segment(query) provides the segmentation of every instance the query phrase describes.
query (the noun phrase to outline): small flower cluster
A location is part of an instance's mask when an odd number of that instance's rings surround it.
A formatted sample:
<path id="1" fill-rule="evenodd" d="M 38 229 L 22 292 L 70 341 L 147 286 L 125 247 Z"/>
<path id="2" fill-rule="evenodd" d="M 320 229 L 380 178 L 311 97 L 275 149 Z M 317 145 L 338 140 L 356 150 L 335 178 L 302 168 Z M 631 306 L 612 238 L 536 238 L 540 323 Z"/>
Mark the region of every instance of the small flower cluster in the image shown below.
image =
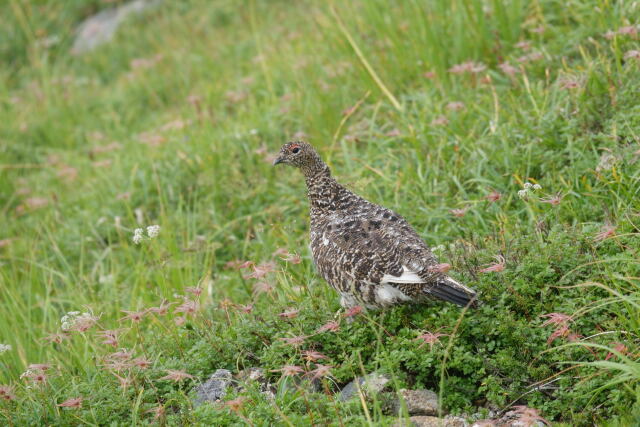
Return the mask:
<path id="1" fill-rule="evenodd" d="M 523 189 L 518 191 L 518 196 L 522 199 L 526 201 L 529 197 L 534 191 L 541 190 L 542 187 L 538 184 L 532 184 L 528 182 L 524 184 Z"/>
<path id="2" fill-rule="evenodd" d="M 539 327 L 543 327 L 551 325 L 557 328 L 548 336 L 547 345 L 551 345 L 557 338 L 565 338 L 570 342 L 578 341 L 577 340 L 582 337 L 578 334 L 571 331 L 568 324 L 573 321 L 573 317 L 567 314 L 554 312 L 555 313 L 550 313 L 540 316 L 547 319 Z"/>
<path id="3" fill-rule="evenodd" d="M 0 400 L 7 400 L 5 401 L 13 400 L 16 398 L 13 386 L 7 385 L 0 385 Z"/>
<path id="4" fill-rule="evenodd" d="M 74 331 L 83 332 L 87 330 L 95 324 L 98 319 L 90 313 L 81 313 L 78 311 L 72 311 L 64 315 L 61 319 L 61 329 L 64 331 Z"/>
<path id="5" fill-rule="evenodd" d="M 148 238 L 152 239 L 159 235 L 160 229 L 160 225 L 152 225 L 147 227 L 146 226 L 146 230 Z M 145 239 L 144 234 L 144 228 L 135 228 L 134 233 L 133 239 L 134 244 L 139 244 Z"/>
<path id="6" fill-rule="evenodd" d="M 12 350 L 12 346 L 8 344 L 0 344 L 0 354 L 7 352 Z"/>
<path id="7" fill-rule="evenodd" d="M 20 375 L 20 379 L 25 379 L 25 378 L 35 385 L 43 385 L 48 381 L 48 376 L 45 371 L 51 368 L 49 364 L 30 364 L 27 368 L 27 370 Z"/>

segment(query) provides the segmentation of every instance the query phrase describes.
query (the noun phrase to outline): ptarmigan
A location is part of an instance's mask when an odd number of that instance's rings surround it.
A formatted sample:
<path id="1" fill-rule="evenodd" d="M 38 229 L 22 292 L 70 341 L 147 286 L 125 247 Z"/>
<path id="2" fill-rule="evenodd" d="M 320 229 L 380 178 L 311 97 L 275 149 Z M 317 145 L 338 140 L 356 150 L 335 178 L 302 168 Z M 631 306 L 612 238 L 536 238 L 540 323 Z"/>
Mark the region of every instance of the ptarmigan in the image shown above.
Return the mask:
<path id="1" fill-rule="evenodd" d="M 390 210 L 372 203 L 346 189 L 331 176 L 329 168 L 310 144 L 303 142 L 289 142 L 282 147 L 273 165 L 286 164 L 299 168 L 305 177 L 310 205 L 310 246 L 315 265 L 324 279 L 341 294 L 341 306 L 348 308 L 359 305 L 369 309 L 383 308 L 398 304 L 415 303 L 433 297 L 454 303 L 461 306 L 476 305 L 476 292 L 443 273 L 436 258 L 416 232 L 401 216 Z"/>

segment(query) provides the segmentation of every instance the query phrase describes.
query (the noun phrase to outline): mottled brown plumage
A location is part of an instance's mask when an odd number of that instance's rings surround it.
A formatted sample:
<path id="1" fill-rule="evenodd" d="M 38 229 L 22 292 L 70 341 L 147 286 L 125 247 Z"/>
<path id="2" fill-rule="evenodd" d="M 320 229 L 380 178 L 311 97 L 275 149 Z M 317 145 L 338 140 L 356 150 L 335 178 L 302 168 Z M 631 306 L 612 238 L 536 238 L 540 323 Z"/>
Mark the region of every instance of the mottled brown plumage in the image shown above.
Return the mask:
<path id="1" fill-rule="evenodd" d="M 359 305 L 369 308 L 380 308 L 405 303 L 414 303 L 432 297 L 455 303 L 461 306 L 475 303 L 476 293 L 445 274 L 438 267 L 438 262 L 427 246 L 404 218 L 390 210 L 372 203 L 346 189 L 333 178 L 328 167 L 310 144 L 303 142 L 290 142 L 283 146 L 274 164 L 287 164 L 299 168 L 305 177 L 310 205 L 310 231 L 312 256 L 318 270 L 324 279 L 341 294 L 341 306 L 346 308 Z"/>

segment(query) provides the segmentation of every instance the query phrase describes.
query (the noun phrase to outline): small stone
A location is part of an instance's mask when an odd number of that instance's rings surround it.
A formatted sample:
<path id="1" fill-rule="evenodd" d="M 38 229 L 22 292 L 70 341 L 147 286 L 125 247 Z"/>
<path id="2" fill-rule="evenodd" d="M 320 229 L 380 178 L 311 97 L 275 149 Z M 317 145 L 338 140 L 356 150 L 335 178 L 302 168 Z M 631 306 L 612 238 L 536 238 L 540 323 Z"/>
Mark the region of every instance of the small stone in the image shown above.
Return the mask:
<path id="1" fill-rule="evenodd" d="M 235 375 L 236 379 L 241 382 L 247 382 L 256 381 L 261 383 L 266 380 L 265 376 L 264 369 L 260 368 L 252 367 L 250 368 L 246 368 L 239 372 Z"/>
<path id="2" fill-rule="evenodd" d="M 270 400 L 274 400 L 276 389 L 274 385 L 270 383 L 266 377 L 264 368 L 250 367 L 252 368 L 247 368 L 237 373 L 235 377 L 238 382 L 238 390 L 241 392 L 245 390 L 247 385 L 254 383 L 258 383 L 260 392 Z"/>
<path id="3" fill-rule="evenodd" d="M 438 414 L 438 395 L 434 392 L 426 389 L 416 390 L 399 389 L 397 396 L 390 403 L 390 412 L 398 415 L 402 409 L 402 403 L 403 401 L 409 415 L 427 415 L 432 416 Z"/>
<path id="4" fill-rule="evenodd" d="M 440 418 L 432 416 L 413 416 L 406 420 L 400 421 L 393 426 L 396 427 L 468 427 L 468 423 L 461 417 L 450 417 Z"/>
<path id="5" fill-rule="evenodd" d="M 392 379 L 386 375 L 376 373 L 372 373 L 362 377 L 358 377 L 345 386 L 339 394 L 338 397 L 338 401 L 345 402 L 358 394 L 358 390 L 362 389 L 365 393 L 374 394 L 378 393 L 384 390 L 386 386 Z"/>
<path id="6" fill-rule="evenodd" d="M 195 405 L 199 406 L 206 402 L 210 402 L 212 403 L 217 402 L 223 399 L 232 380 L 232 375 L 230 371 L 225 369 L 217 369 L 206 382 L 198 386 L 196 390 L 197 396 L 195 400 Z"/>
<path id="7" fill-rule="evenodd" d="M 73 44 L 72 51 L 73 54 L 82 54 L 88 52 L 109 41 L 113 38 L 117 29 L 124 19 L 130 15 L 135 13 L 139 13 L 146 9 L 159 3 L 162 0 L 134 0 L 115 8 L 105 9 L 83 21 L 78 28 L 76 38 Z"/>

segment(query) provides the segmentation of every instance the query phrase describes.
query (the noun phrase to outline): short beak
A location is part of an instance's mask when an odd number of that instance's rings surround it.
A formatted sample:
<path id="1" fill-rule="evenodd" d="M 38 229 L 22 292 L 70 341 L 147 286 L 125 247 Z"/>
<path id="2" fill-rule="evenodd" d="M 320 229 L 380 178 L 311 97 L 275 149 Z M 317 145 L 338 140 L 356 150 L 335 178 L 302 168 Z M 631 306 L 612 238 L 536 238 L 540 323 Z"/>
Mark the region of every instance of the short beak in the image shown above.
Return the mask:
<path id="1" fill-rule="evenodd" d="M 279 164 L 284 162 L 284 158 L 280 156 L 276 158 L 273 163 L 273 166 L 275 166 Z"/>

